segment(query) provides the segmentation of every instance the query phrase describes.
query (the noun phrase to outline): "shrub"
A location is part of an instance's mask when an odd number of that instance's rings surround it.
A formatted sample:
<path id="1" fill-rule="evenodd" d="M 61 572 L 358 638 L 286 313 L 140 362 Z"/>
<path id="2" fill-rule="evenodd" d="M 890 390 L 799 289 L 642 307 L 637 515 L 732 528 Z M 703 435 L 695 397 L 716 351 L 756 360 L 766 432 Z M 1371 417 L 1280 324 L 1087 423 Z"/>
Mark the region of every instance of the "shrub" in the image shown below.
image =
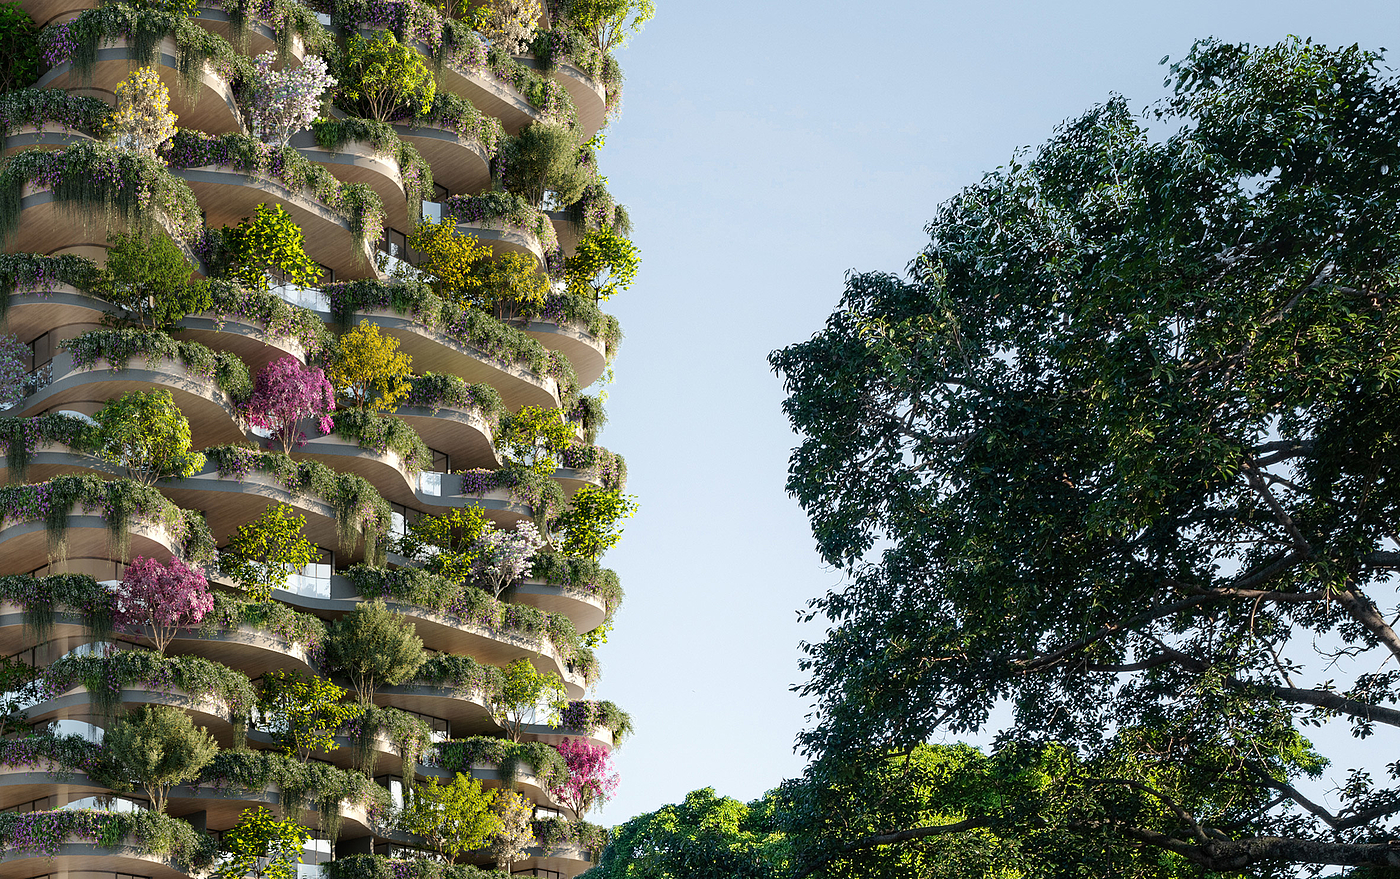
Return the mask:
<path id="1" fill-rule="evenodd" d="M 639 252 L 631 241 L 607 229 L 598 229 L 587 232 L 579 241 L 574 254 L 565 261 L 565 277 L 568 291 L 576 296 L 591 297 L 595 302 L 606 299 L 630 287 L 634 280 L 640 264 Z"/>
<path id="2" fill-rule="evenodd" d="M 88 689 L 95 712 L 102 718 L 114 718 L 122 688 L 140 685 L 152 691 L 170 694 L 178 691 L 193 697 L 208 696 L 221 701 L 235 720 L 248 717 L 257 699 L 246 675 L 203 657 L 193 656 L 164 657 L 147 650 L 126 650 L 109 655 L 68 655 L 54 662 L 38 678 L 37 689 L 43 699 L 51 699 L 80 684 Z"/>
<path id="3" fill-rule="evenodd" d="M 305 234 L 281 205 L 258 204 L 255 217 L 246 218 L 237 226 L 225 230 L 224 241 L 237 265 L 234 273 L 236 278 L 251 289 L 267 290 L 269 273 L 275 273 L 290 283 L 304 286 L 316 283 L 322 276 L 322 268 L 305 253 Z"/>
<path id="4" fill-rule="evenodd" d="M 264 674 L 259 697 L 259 708 L 270 723 L 273 734 L 288 756 L 295 754 L 303 761 L 308 761 L 315 751 L 332 751 L 338 748 L 333 736 L 347 721 L 362 714 L 363 706 L 345 704 L 342 700 L 347 693 L 344 689 L 323 678 L 305 676 L 295 672 L 274 670 Z"/>
<path id="5" fill-rule="evenodd" d="M 196 626 L 213 607 L 214 601 L 203 575 L 187 566 L 177 558 L 172 558 L 166 563 L 138 556 L 127 568 L 117 588 L 114 621 L 118 627 L 130 629 L 149 626 L 157 652 L 163 654 L 179 629 Z"/>
<path id="6" fill-rule="evenodd" d="M 28 371 L 28 364 L 32 351 L 12 335 L 0 334 L 0 407 L 8 408 L 18 403 L 26 394 L 25 378 Z"/>
<path id="7" fill-rule="evenodd" d="M 571 0 L 569 7 L 569 20 L 591 39 L 601 52 L 608 53 L 625 45 L 655 15 L 654 0 Z"/>
<path id="8" fill-rule="evenodd" d="M 578 200 L 597 174 L 593 164 L 580 161 L 580 146 L 574 130 L 564 125 L 533 123 L 503 145 L 499 158 L 501 181 L 506 189 L 523 197 L 537 208 L 543 205 L 546 191 L 556 192 L 559 204 L 570 204 Z"/>
<path id="9" fill-rule="evenodd" d="M 89 331 L 60 343 L 59 347 L 71 354 L 75 370 L 93 369 L 98 360 L 105 360 L 112 370 L 124 370 L 134 356 L 143 355 L 148 369 L 161 369 L 163 361 L 179 360 L 190 373 L 217 384 L 235 405 L 246 399 L 252 389 L 252 382 L 246 364 L 234 354 L 227 352 L 215 352 L 199 343 L 176 340 L 164 333 L 131 329 L 106 329 Z"/>
<path id="10" fill-rule="evenodd" d="M 39 78 L 41 70 L 40 65 L 39 28 L 18 3 L 6 2 L 0 5 L 0 93 L 29 86 Z"/>
<path id="11" fill-rule="evenodd" d="M 111 848 L 119 847 L 130 837 L 135 837 L 135 849 L 144 853 L 166 857 L 177 867 L 190 872 L 200 871 L 212 863 L 217 847 L 212 836 L 195 831 L 188 822 L 143 810 L 129 813 L 121 813 L 102 810 L 59 810 L 22 813 L 0 812 L 0 848 L 7 852 L 31 852 L 51 857 L 57 854 L 61 845 L 70 837 Z"/>
<path id="12" fill-rule="evenodd" d="M 482 790 L 480 782 L 458 772 L 450 784 L 440 785 L 436 777 L 430 777 L 426 784 L 415 784 L 402 821 L 406 829 L 423 837 L 443 856 L 454 860 L 464 853 L 483 846 L 489 838 L 500 830 L 500 822 L 492 810 L 492 795 Z"/>
<path id="13" fill-rule="evenodd" d="M 408 525 L 403 536 L 398 541 L 398 551 L 404 556 L 421 562 L 426 570 L 453 584 L 463 583 L 470 578 L 478 555 L 480 536 L 491 526 L 479 507 L 470 506 L 455 509 L 439 516 L 425 515 Z M 445 604 L 435 609 L 447 609 Z"/>
<path id="14" fill-rule="evenodd" d="M 508 737 L 514 742 L 520 742 L 526 724 L 535 720 L 538 705 L 547 704 L 551 713 L 556 714 L 564 703 L 566 690 L 562 680 L 555 674 L 538 672 L 528 659 L 522 658 L 507 665 L 503 671 L 502 687 L 488 697 L 488 705 L 493 717 L 506 731 Z"/>
<path id="15" fill-rule="evenodd" d="M 249 876 L 259 879 L 297 879 L 297 865 L 301 863 L 303 845 L 311 836 L 310 831 L 293 819 L 278 820 L 264 807 L 243 810 L 238 824 L 224 834 L 224 847 L 231 857 L 219 866 L 213 875 L 219 879 L 244 879 Z"/>
<path id="16" fill-rule="evenodd" d="M 637 508 L 634 498 L 616 489 L 606 489 L 585 485 L 574 494 L 569 507 L 559 519 L 558 524 L 564 535 L 560 548 L 566 555 L 574 555 L 595 560 L 621 540 L 620 521 L 634 514 Z"/>
<path id="17" fill-rule="evenodd" d="M 562 410 L 535 406 L 524 406 L 515 414 L 502 420 L 501 427 L 496 436 L 497 447 L 504 453 L 508 461 L 527 467 L 544 476 L 552 476 L 557 466 L 557 457 L 575 441 L 574 430 L 564 420 Z"/>
<path id="18" fill-rule="evenodd" d="M 569 703 L 560 713 L 559 725 L 566 729 L 587 733 L 597 728 L 607 728 L 611 733 L 615 744 L 619 745 L 633 730 L 631 716 L 609 701 L 576 700 Z"/>
<path id="19" fill-rule="evenodd" d="M 132 391 L 106 403 L 93 417 L 96 422 L 96 451 L 104 459 L 123 466 L 129 478 L 144 485 L 151 485 L 163 478 L 185 478 L 198 472 L 205 464 L 205 455 L 191 451 L 191 433 L 189 421 L 176 404 L 170 391 L 160 389 L 146 392 Z"/>
<path id="20" fill-rule="evenodd" d="M 334 420 L 334 430 L 339 437 L 356 443 L 361 447 L 381 453 L 392 450 L 401 460 L 409 473 L 416 473 L 432 466 L 432 453 L 414 428 L 401 419 L 357 409 L 339 411 Z"/>

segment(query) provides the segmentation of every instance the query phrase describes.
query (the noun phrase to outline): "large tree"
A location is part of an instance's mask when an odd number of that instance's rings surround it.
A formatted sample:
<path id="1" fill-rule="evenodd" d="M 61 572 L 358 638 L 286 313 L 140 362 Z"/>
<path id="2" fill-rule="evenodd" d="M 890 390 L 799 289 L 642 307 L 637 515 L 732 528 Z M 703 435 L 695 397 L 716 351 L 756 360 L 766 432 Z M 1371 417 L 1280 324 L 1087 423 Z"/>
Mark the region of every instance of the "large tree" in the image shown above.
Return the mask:
<path id="1" fill-rule="evenodd" d="M 1373 53 L 1294 40 L 1265 48 L 1202 42 L 1170 69 L 1171 92 L 1146 126 L 1117 98 L 1062 126 L 1045 146 L 1008 163 L 941 206 L 928 230 L 932 241 L 904 276 L 854 274 L 824 331 L 771 357 L 787 384 L 786 411 L 801 436 L 787 484 L 809 514 L 822 557 L 850 572 L 847 583 L 812 604 L 832 625 L 824 641 L 807 647 L 805 693 L 816 701 L 814 724 L 801 737 L 815 794 L 837 790 L 840 779 L 940 735 L 999 731 L 995 756 L 1044 773 L 1029 795 L 970 802 L 959 821 L 881 828 L 884 843 L 906 845 L 983 826 L 1009 839 L 1054 827 L 1065 870 L 1158 876 L 1163 868 L 1288 876 L 1300 865 L 1400 865 L 1400 764 L 1392 763 L 1400 718 L 1400 640 L 1393 628 L 1400 546 L 1400 83 Z M 1317 724 L 1348 725 L 1364 745 L 1319 755 L 1304 736 Z M 855 852 L 873 843 L 856 829 L 835 847 Z M 1330 757 L 1339 784 L 1308 783 Z M 806 865 L 824 871 L 830 844 Z"/>

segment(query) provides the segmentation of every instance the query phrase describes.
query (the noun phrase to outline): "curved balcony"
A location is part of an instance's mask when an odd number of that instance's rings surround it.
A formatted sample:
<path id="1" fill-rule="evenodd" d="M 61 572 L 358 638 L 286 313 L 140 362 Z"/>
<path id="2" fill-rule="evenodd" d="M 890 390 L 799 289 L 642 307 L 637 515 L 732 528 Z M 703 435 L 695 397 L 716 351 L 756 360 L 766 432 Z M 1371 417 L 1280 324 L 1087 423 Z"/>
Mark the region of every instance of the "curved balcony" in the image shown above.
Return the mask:
<path id="1" fill-rule="evenodd" d="M 254 376 L 269 363 L 286 356 L 291 356 L 305 363 L 309 356 L 304 346 L 295 338 L 275 335 L 259 324 L 237 315 L 220 316 L 207 313 L 188 315 L 178 323 L 176 333 L 179 339 L 198 342 L 215 351 L 223 351 L 233 354 L 246 363 Z"/>
<path id="2" fill-rule="evenodd" d="M 52 122 L 45 122 L 36 127 L 32 126 L 15 131 L 4 138 L 3 155 L 7 157 L 23 150 L 33 148 L 55 150 L 63 150 L 77 142 L 94 140 L 91 136 L 84 132 Z"/>
<path id="3" fill-rule="evenodd" d="M 381 309 L 366 309 L 353 313 L 350 323 L 357 324 L 362 320 L 368 320 L 386 334 L 394 336 L 400 343 L 400 351 L 411 356 L 414 370 L 419 373 L 432 372 L 457 376 L 467 383 L 486 383 L 496 388 L 507 408 L 513 411 L 528 405 L 557 409 L 560 404 L 558 382 L 552 377 L 539 375 L 517 364 L 497 359 L 445 333 L 424 325 L 411 316 Z M 333 319 L 327 308 L 320 313 L 329 324 Z"/>
<path id="4" fill-rule="evenodd" d="M 181 480 L 162 480 L 158 486 L 163 494 L 177 505 L 187 509 L 198 509 L 203 512 L 217 543 L 224 544 L 239 526 L 255 519 L 272 503 L 286 504 L 307 518 L 302 534 L 318 546 L 337 546 L 336 515 L 334 508 L 325 500 L 294 493 L 271 475 L 255 471 L 239 478 L 220 476 L 217 466 L 211 461 L 198 473 Z"/>
<path id="5" fill-rule="evenodd" d="M 20 222 L 8 249 L 12 252 L 27 252 L 45 254 L 73 251 L 87 254 L 100 253 L 105 254 L 108 247 L 107 234 L 126 231 L 126 223 L 118 213 L 104 216 L 100 208 L 89 208 L 90 220 L 75 222 L 73 211 L 69 206 L 58 203 L 50 190 L 30 183 L 24 183 L 20 204 Z M 182 244 L 181 239 L 164 217 L 156 210 L 157 222 L 177 244 Z"/>
<path id="6" fill-rule="evenodd" d="M 115 307 L 66 283 L 50 282 L 38 290 L 17 291 L 10 294 L 8 308 L 5 314 L 8 331 L 20 339 L 33 339 L 54 328 L 76 325 L 98 325 L 104 314 Z"/>
<path id="7" fill-rule="evenodd" d="M 123 686 L 118 702 L 123 706 L 164 705 L 176 707 L 188 713 L 195 725 L 204 727 L 223 749 L 232 748 L 234 741 L 234 726 L 233 719 L 224 703 L 212 695 L 186 693 L 173 689 L 166 691 L 152 689 L 139 685 Z M 27 719 L 34 724 L 52 720 L 67 719 L 103 725 L 108 719 L 100 717 L 95 712 L 89 692 L 85 686 L 79 685 L 52 699 L 41 702 L 25 710 Z"/>
<path id="8" fill-rule="evenodd" d="M 400 406 L 394 413 L 415 430 L 428 446 L 449 455 L 454 462 L 461 462 L 467 467 L 495 468 L 502 463 L 495 449 L 493 432 L 489 423 L 474 409 L 463 409 L 447 406 L 433 408 L 421 406 Z"/>
<path id="9" fill-rule="evenodd" d="M 504 528 L 513 527 L 517 522 L 533 518 L 533 512 L 529 506 L 514 499 L 509 489 L 498 488 L 482 493 L 466 493 L 463 488 L 463 478 L 460 474 L 429 471 L 412 472 L 394 450 L 378 451 L 366 448 L 335 435 L 315 436 L 313 430 L 303 430 L 308 436 L 307 443 L 294 452 L 294 458 L 320 461 L 338 472 L 356 474 L 370 482 L 386 500 L 422 511 L 440 511 L 473 506 L 480 508 L 493 523 Z"/>
<path id="10" fill-rule="evenodd" d="M 486 218 L 474 220 L 455 220 L 457 234 L 474 236 L 481 244 L 491 247 L 493 255 L 501 256 L 507 253 L 520 253 L 531 257 L 541 266 L 546 265 L 546 249 L 537 235 L 499 219 Z M 445 204 L 435 202 L 423 202 L 424 219 L 436 222 L 455 219 Z"/>
<path id="11" fill-rule="evenodd" d="M 242 440 L 245 434 L 238 425 L 235 407 L 226 394 L 214 381 L 193 373 L 178 361 L 164 360 L 151 369 L 142 355 L 135 355 L 125 368 L 113 369 L 103 359 L 84 369 L 74 368 L 71 353 L 59 352 L 52 361 L 52 380 L 21 401 L 15 415 L 30 416 L 76 403 L 104 403 L 128 391 L 162 388 L 170 391 L 177 405 L 190 421 L 194 447 L 199 448 Z"/>
<path id="12" fill-rule="evenodd" d="M 274 812 L 282 813 L 282 792 L 274 785 L 261 790 L 224 789 L 210 784 L 173 786 L 170 791 L 167 811 L 171 817 L 180 818 L 204 813 L 208 827 L 226 829 L 238 824 L 244 809 L 272 806 Z M 369 809 L 362 805 L 342 802 L 338 808 L 342 822 L 340 836 L 344 838 L 354 838 L 371 834 L 376 826 L 369 816 Z M 316 810 L 302 809 L 297 817 L 305 827 L 315 828 L 320 816 Z"/>
<path id="13" fill-rule="evenodd" d="M 585 141 L 594 136 L 605 124 L 608 110 L 607 89 L 567 58 L 558 58 L 549 76 L 566 89 L 577 110 L 577 127 L 580 133 L 580 140 Z M 515 60 L 520 64 L 538 71 L 541 66 L 533 56 L 516 56 Z"/>
<path id="14" fill-rule="evenodd" d="M 304 674 L 316 674 L 319 667 L 314 664 L 304 645 L 292 643 L 262 630 L 242 624 L 239 628 L 207 633 L 189 629 L 181 629 L 170 643 L 166 652 L 169 656 L 188 655 L 200 656 L 240 670 L 253 679 L 269 671 L 292 671 Z M 154 641 L 143 635 L 137 640 L 142 644 L 153 647 Z"/>
<path id="15" fill-rule="evenodd" d="M 175 40 L 167 35 L 161 42 L 157 52 L 156 71 L 171 93 L 171 108 L 183 126 L 214 134 L 242 131 L 240 116 L 231 86 L 227 79 L 206 63 L 192 95 L 182 85 Z M 43 75 L 35 85 L 38 89 L 61 88 L 71 92 L 103 97 L 114 103 L 114 90 L 142 61 L 123 38 L 108 41 L 97 53 L 97 61 L 90 79 L 75 74 L 69 62 L 58 64 Z"/>
<path id="16" fill-rule="evenodd" d="M 503 772 L 497 764 L 486 762 L 478 762 L 471 765 L 469 775 L 482 783 L 484 788 L 508 788 L 507 781 L 513 781 L 514 789 L 522 793 L 534 803 L 556 809 L 564 808 L 552 795 L 544 781 L 537 777 L 527 763 L 519 764 L 513 776 Z M 452 781 L 460 770 L 420 764 L 418 774 L 424 777 L 435 777 L 444 783 Z"/>
<path id="17" fill-rule="evenodd" d="M 516 88 L 502 81 L 488 70 L 475 70 L 443 64 L 437 75 L 438 87 L 471 103 L 484 114 L 499 119 L 508 134 L 513 135 L 543 116 Z M 432 51 L 422 43 L 412 43 L 414 47 L 432 63 Z"/>
<path id="18" fill-rule="evenodd" d="M 607 747 L 610 751 L 617 747 L 611 731 L 604 727 L 597 727 L 588 731 L 576 731 L 540 724 L 528 724 L 523 729 L 522 740 L 540 742 L 553 745 L 561 744 L 565 739 L 586 739 L 592 744 Z"/>
<path id="19" fill-rule="evenodd" d="M 229 165 L 207 165 L 199 167 L 172 168 L 170 173 L 186 182 L 205 211 L 207 226 L 234 226 L 245 218 L 254 215 L 259 204 L 279 203 L 305 233 L 308 256 L 333 270 L 338 278 L 354 279 L 378 276 L 371 243 L 360 239 L 353 231 L 350 220 L 338 211 L 322 203 L 308 190 L 293 191 L 280 181 L 260 175 L 252 175 Z"/>
<path id="20" fill-rule="evenodd" d="M 488 188 L 490 184 L 490 155 L 476 139 L 466 137 L 449 128 L 435 123 L 417 122 L 410 124 L 394 124 L 393 128 L 401 139 L 413 145 L 432 168 L 435 182 L 454 193 L 475 193 Z"/>
<path id="21" fill-rule="evenodd" d="M 41 29 L 51 24 L 68 20 L 88 9 L 94 8 L 99 5 L 98 0 L 20 0 L 18 5 Z"/>
<path id="22" fill-rule="evenodd" d="M 189 874 L 163 856 L 146 853 L 138 840 L 130 838 L 115 846 L 106 847 L 74 835 L 57 845 L 52 856 L 37 851 L 21 850 L 6 851 L 0 855 L 0 879 L 25 879 L 36 876 L 64 876 L 93 872 L 108 877 L 119 874 L 147 879 L 187 879 Z"/>
<path id="23" fill-rule="evenodd" d="M 499 734 L 502 728 L 493 720 L 479 693 L 464 691 L 449 684 L 411 683 L 393 687 L 382 687 L 374 697 L 375 704 L 384 707 L 392 707 L 447 720 L 455 735 Z"/>
<path id="24" fill-rule="evenodd" d="M 236 42 L 231 28 L 229 15 L 218 1 L 199 0 L 190 19 L 212 33 L 227 40 L 232 44 Z M 278 36 L 269 24 L 250 18 L 247 24 L 246 34 L 248 41 L 245 54 L 252 57 L 271 51 L 276 53 L 278 46 Z M 292 33 L 289 38 L 288 53 L 290 59 L 296 66 L 300 65 L 306 53 L 300 34 Z"/>
<path id="25" fill-rule="evenodd" d="M 409 218 L 406 193 L 399 164 L 396 158 L 381 151 L 366 141 L 351 141 L 330 150 L 319 145 L 312 131 L 305 130 L 292 137 L 290 145 L 306 158 L 322 166 L 343 183 L 362 183 L 373 189 L 380 198 L 385 210 L 385 223 L 394 228 L 407 230 L 417 223 L 417 218 Z"/>
<path id="26" fill-rule="evenodd" d="M 524 860 L 512 862 L 512 872 L 539 875 L 576 875 L 580 870 L 579 863 L 592 864 L 592 854 L 576 842 L 561 842 L 547 849 L 539 844 L 530 846 L 525 849 L 527 856 Z"/>
<path id="27" fill-rule="evenodd" d="M 37 520 L 14 522 L 7 520 L 0 528 L 0 556 L 4 557 L 7 570 L 33 571 L 51 562 L 47 529 L 44 522 Z M 112 533 L 100 509 L 78 505 L 67 518 L 65 544 L 68 557 L 95 558 L 110 557 L 112 550 Z M 153 557 L 163 561 L 180 554 L 181 542 L 164 524 L 138 521 L 131 524 L 128 529 L 130 544 L 129 556 Z"/>
<path id="28" fill-rule="evenodd" d="M 548 612 L 562 614 L 572 620 L 579 632 L 588 632 L 602 624 L 607 616 L 607 603 L 601 596 L 580 590 L 540 581 L 527 579 L 516 586 L 513 602 Z"/>

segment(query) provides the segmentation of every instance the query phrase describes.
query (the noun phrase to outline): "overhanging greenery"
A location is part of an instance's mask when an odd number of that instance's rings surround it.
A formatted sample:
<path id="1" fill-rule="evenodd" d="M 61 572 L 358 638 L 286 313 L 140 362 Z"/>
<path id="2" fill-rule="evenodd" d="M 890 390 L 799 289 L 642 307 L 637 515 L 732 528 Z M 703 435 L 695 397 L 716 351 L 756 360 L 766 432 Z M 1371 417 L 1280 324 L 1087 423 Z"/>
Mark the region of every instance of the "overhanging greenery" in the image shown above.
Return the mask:
<path id="1" fill-rule="evenodd" d="M 74 367 L 79 370 L 92 369 L 100 359 L 113 369 L 125 369 L 132 358 L 142 356 L 150 370 L 162 369 L 162 361 L 179 361 L 193 374 L 216 384 L 229 398 L 231 405 L 237 405 L 252 392 L 252 380 L 247 367 L 237 356 L 227 352 L 215 352 L 200 343 L 177 340 L 162 332 L 134 329 L 100 329 L 86 332 L 60 343 L 61 347 L 72 355 Z"/>

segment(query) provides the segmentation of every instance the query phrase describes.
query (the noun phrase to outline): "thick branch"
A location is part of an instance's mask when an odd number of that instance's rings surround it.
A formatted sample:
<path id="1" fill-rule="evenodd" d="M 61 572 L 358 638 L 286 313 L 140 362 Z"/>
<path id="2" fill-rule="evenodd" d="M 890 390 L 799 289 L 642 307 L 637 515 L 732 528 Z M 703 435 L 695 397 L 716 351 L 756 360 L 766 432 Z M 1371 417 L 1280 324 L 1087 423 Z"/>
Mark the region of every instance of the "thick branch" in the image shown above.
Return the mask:
<path id="1" fill-rule="evenodd" d="M 988 826 L 989 818 L 967 818 L 952 824 L 913 828 L 870 835 L 842 847 L 838 850 L 804 867 L 797 875 L 796 879 L 803 879 L 832 861 L 860 850 L 879 846 L 896 844 L 941 835 L 947 835 Z"/>
<path id="2" fill-rule="evenodd" d="M 1337 599 L 1352 617 L 1388 648 L 1393 655 L 1400 659 L 1400 638 L 1378 611 L 1369 598 L 1353 589 L 1349 589 L 1338 593 Z"/>

